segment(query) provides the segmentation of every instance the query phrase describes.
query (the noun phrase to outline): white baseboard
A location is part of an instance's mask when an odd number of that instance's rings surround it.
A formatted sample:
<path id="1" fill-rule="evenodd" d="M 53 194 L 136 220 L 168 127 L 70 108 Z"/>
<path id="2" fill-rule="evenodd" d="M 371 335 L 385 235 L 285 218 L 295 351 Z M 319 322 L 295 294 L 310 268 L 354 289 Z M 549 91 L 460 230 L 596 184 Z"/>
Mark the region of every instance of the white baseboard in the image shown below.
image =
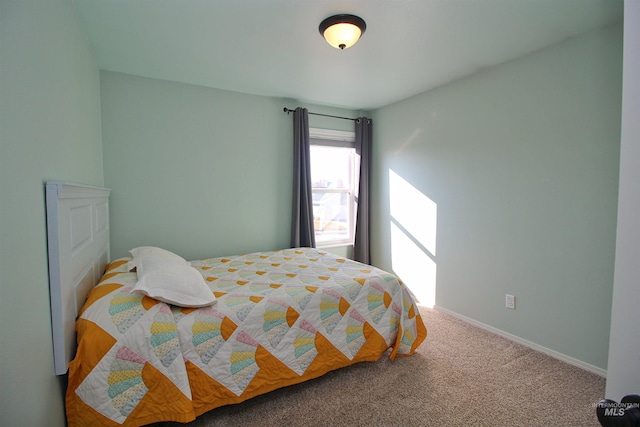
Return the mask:
<path id="1" fill-rule="evenodd" d="M 506 332 L 473 319 L 436 305 L 434 309 L 449 315 L 487 331 L 503 337 L 517 343 L 550 356 L 557 359 L 590 372 L 600 376 L 606 378 L 607 374 L 606 370 L 587 363 L 550 349 L 532 342 Z"/>

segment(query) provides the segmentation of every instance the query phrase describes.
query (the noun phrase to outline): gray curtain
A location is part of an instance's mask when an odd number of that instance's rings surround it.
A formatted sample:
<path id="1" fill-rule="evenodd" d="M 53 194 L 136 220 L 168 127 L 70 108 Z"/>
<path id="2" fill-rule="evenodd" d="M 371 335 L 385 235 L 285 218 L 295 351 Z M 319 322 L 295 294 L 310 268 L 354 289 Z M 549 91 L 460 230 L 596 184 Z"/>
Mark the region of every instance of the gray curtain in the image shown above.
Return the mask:
<path id="1" fill-rule="evenodd" d="M 313 204 L 310 165 L 310 149 L 309 130 L 308 109 L 297 107 L 293 114 L 294 143 L 293 174 L 293 194 L 292 217 L 291 239 L 290 243 L 291 247 L 316 247 L 313 219 Z"/>
<path id="2" fill-rule="evenodd" d="M 363 116 L 355 121 L 355 146 L 356 152 L 360 157 L 359 187 L 357 197 L 357 211 L 355 231 L 354 248 L 353 259 L 363 263 L 370 264 L 371 260 L 370 249 L 370 217 L 371 169 L 372 157 L 371 153 L 372 147 L 372 120 Z"/>

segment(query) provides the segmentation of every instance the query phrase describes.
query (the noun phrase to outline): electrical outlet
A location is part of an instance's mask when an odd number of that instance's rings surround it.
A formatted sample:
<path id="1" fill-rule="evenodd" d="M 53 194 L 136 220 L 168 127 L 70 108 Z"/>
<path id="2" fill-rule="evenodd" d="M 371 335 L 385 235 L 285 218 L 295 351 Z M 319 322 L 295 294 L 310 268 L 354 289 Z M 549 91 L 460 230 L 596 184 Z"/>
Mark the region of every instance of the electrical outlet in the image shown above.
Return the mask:
<path id="1" fill-rule="evenodd" d="M 515 296 L 508 294 L 506 294 L 506 304 L 505 302 L 506 308 L 512 309 L 515 309 Z"/>

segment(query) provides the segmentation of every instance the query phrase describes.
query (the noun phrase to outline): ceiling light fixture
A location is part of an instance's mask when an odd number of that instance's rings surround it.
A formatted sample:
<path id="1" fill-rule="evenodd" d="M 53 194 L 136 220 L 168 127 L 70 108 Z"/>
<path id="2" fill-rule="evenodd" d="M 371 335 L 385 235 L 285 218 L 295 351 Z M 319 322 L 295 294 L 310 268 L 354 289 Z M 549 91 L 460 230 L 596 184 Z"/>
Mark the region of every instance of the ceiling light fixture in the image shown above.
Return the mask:
<path id="1" fill-rule="evenodd" d="M 358 16 L 347 14 L 339 14 L 327 18 L 322 21 L 319 27 L 320 34 L 324 37 L 329 44 L 334 47 L 343 50 L 355 44 L 366 29 L 366 24 L 364 20 Z"/>

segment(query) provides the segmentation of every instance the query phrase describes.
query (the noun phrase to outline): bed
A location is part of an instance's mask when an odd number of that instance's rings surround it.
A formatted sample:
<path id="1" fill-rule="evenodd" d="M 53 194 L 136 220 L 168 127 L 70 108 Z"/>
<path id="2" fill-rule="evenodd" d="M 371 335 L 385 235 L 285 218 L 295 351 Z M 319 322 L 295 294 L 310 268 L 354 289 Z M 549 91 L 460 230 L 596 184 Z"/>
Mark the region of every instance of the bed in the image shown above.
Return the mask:
<path id="1" fill-rule="evenodd" d="M 392 358 L 411 355 L 426 336 L 426 330 L 410 292 L 393 274 L 312 248 L 292 248 L 185 262 L 200 276 L 215 300 L 201 307 L 185 307 L 161 301 L 135 289 L 146 274 L 134 256 L 110 261 L 99 281 L 88 293 L 77 319 L 77 349 L 70 363 L 66 401 L 68 426 L 136 426 L 162 421 L 189 422 L 201 414 L 223 405 L 234 404 L 276 389 L 318 377 L 330 371 L 362 361 L 375 361 L 385 354 Z"/>

